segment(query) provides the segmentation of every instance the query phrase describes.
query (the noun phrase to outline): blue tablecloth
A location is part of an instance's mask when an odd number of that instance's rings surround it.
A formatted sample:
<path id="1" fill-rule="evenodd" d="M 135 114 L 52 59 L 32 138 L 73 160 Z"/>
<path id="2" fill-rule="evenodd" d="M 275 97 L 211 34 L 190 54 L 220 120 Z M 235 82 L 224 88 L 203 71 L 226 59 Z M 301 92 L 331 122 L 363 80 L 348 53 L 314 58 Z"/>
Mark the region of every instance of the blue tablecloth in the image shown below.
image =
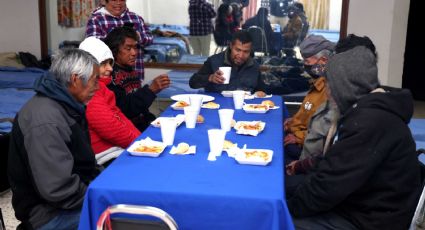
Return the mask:
<path id="1" fill-rule="evenodd" d="M 203 91 L 203 89 L 192 89 L 189 85 L 189 80 L 191 76 L 196 72 L 194 71 L 189 71 L 173 70 L 167 73 L 172 83 L 169 88 L 167 88 L 163 90 L 159 93 L 157 94 L 157 98 L 169 99 L 171 96 L 179 94 L 196 93 Z"/>
<path id="2" fill-rule="evenodd" d="M 161 208 L 170 214 L 176 221 L 181 229 L 203 229 L 245 229 L 265 230 L 278 229 L 293 229 L 292 221 L 286 206 L 284 190 L 283 148 L 282 143 L 283 134 L 282 127 L 282 117 L 287 113 L 280 97 L 275 96 L 271 99 L 283 109 L 272 110 L 265 114 L 248 114 L 241 110 L 235 112 L 234 118 L 238 120 L 261 120 L 266 122 L 265 130 L 256 137 L 239 135 L 233 130 L 226 134 L 226 139 L 237 143 L 241 146 L 246 143 L 248 148 L 259 148 L 272 149 L 274 153 L 272 162 L 267 166 L 240 165 L 233 159 L 228 157 L 225 153 L 214 162 L 207 161 L 207 156 L 209 151 L 207 130 L 213 128 L 220 128 L 217 110 L 202 109 L 201 113 L 205 118 L 205 124 L 198 124 L 195 129 L 186 129 L 184 124 L 177 128 L 176 135 L 174 143 L 186 142 L 197 147 L 196 155 L 177 156 L 169 154 L 169 146 L 158 158 L 140 157 L 131 156 L 126 151 L 108 167 L 97 179 L 92 182 L 87 191 L 81 216 L 79 229 L 94 229 L 99 216 L 108 206 L 115 204 L 126 204 L 149 205 Z M 161 141 L 160 128 L 149 127 L 139 138 L 149 137 Z M 225 98 L 217 94 L 210 94 L 216 97 L 215 102 L 219 103 L 222 108 L 233 108 L 232 98 Z M 168 108 L 161 116 L 173 116 L 183 112 Z M 258 98 L 250 102 L 261 102 Z"/>

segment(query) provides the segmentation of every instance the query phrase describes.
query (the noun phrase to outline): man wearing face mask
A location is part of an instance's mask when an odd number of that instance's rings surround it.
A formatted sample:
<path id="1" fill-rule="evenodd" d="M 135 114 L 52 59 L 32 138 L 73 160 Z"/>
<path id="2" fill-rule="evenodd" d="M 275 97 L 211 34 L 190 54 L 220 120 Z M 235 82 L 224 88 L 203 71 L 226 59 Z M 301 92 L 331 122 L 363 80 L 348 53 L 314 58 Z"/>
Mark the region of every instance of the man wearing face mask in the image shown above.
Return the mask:
<path id="1" fill-rule="evenodd" d="M 323 73 L 325 64 L 327 63 L 328 59 L 334 48 L 334 44 L 320 35 L 309 35 L 300 45 L 301 54 L 304 59 L 304 66 L 305 70 L 312 78 L 312 85 L 310 90 L 304 99 L 297 113 L 292 118 L 288 118 L 284 123 L 285 139 L 284 137 L 285 153 L 285 160 L 287 164 L 299 158 L 307 131 L 308 124 L 312 116 L 316 111 L 327 99 L 327 97 L 325 85 L 326 81 Z"/>

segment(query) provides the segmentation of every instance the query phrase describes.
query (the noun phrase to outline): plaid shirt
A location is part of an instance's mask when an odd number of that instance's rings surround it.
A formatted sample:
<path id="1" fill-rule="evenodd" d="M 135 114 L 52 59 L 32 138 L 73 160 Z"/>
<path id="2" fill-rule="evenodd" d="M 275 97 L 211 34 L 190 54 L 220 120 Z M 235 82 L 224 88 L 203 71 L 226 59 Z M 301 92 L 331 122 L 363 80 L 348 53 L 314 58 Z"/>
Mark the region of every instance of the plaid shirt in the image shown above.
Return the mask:
<path id="1" fill-rule="evenodd" d="M 95 10 L 92 14 L 90 19 L 88 20 L 86 30 L 86 37 L 94 36 L 101 39 L 104 39 L 110 31 L 117 27 L 123 26 L 125 22 L 126 23 L 134 23 L 134 28 L 140 35 L 140 39 L 138 43 L 141 47 L 150 45 L 153 41 L 153 36 L 144 22 L 143 18 L 135 13 L 131 12 L 127 9 L 118 17 L 114 16 L 107 12 L 105 8 L 102 7 Z M 142 47 L 140 48 L 137 55 L 135 69 L 139 74 L 140 79 L 143 80 L 144 78 L 143 53 Z"/>
<path id="2" fill-rule="evenodd" d="M 204 0 L 190 0 L 189 5 L 190 27 L 190 35 L 195 36 L 202 36 L 210 34 L 213 32 L 212 18 L 216 17 L 216 13 L 212 5 Z"/>

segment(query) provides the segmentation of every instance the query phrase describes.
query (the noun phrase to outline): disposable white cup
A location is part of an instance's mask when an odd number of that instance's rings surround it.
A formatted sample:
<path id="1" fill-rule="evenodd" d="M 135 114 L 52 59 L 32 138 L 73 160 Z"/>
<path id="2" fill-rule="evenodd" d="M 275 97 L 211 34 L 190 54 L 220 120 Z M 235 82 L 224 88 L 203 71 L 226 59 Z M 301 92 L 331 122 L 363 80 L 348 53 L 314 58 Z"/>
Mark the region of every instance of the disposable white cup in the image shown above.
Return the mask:
<path id="1" fill-rule="evenodd" d="M 234 105 L 235 109 L 242 109 L 244 102 L 245 95 L 245 91 L 239 90 L 235 90 L 237 91 L 233 91 L 233 97 Z"/>
<path id="2" fill-rule="evenodd" d="M 185 121 L 186 128 L 195 128 L 198 114 L 199 114 L 199 108 L 198 108 L 194 106 L 186 106 L 188 107 L 184 107 L 184 111 Z"/>
<path id="3" fill-rule="evenodd" d="M 228 131 L 230 131 L 231 127 L 231 123 L 233 118 L 234 112 L 234 110 L 232 109 L 221 109 L 219 110 L 218 110 L 220 121 L 221 129 L 227 132 Z"/>
<path id="4" fill-rule="evenodd" d="M 217 156 L 221 156 L 221 155 L 223 148 L 226 132 L 226 131 L 219 129 L 212 129 L 208 130 L 208 137 L 209 141 L 210 151 L 211 154 L 215 154 Z"/>
<path id="5" fill-rule="evenodd" d="M 223 76 L 225 79 L 223 84 L 229 84 L 231 72 L 231 67 L 219 67 L 219 69 L 223 72 Z"/>
<path id="6" fill-rule="evenodd" d="M 198 109 L 198 113 L 200 109 L 203 101 L 203 97 L 202 95 L 198 95 L 194 94 L 195 95 L 190 95 L 189 98 L 189 102 L 190 106 L 194 107 Z"/>
<path id="7" fill-rule="evenodd" d="M 160 119 L 162 120 L 160 121 L 161 125 L 161 134 L 163 143 L 168 146 L 173 144 L 176 130 L 177 122 L 175 119 L 176 118 L 164 118 L 166 117 Z"/>

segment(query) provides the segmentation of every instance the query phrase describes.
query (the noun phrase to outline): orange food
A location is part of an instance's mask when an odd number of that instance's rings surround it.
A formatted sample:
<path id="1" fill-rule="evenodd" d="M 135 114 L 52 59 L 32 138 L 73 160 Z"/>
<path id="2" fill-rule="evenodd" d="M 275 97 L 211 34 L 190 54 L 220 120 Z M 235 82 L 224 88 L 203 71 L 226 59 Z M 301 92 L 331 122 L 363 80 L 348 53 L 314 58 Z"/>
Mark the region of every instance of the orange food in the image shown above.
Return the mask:
<path id="1" fill-rule="evenodd" d="M 258 122 L 254 124 L 243 124 L 242 127 L 243 129 L 248 130 L 260 130 L 261 128 L 261 126 L 259 122 Z"/>
<path id="2" fill-rule="evenodd" d="M 252 104 L 247 107 L 251 109 L 262 110 L 267 110 L 268 108 L 268 106 L 263 104 Z"/>
<path id="3" fill-rule="evenodd" d="M 247 159 L 253 157 L 257 157 L 261 158 L 265 161 L 268 161 L 269 159 L 269 155 L 268 153 L 264 151 L 260 151 L 254 150 L 255 151 L 251 151 L 247 152 L 249 151 L 244 152 Z"/>
<path id="4" fill-rule="evenodd" d="M 197 118 L 197 123 L 204 123 L 204 119 L 205 120 L 203 116 L 202 115 L 198 115 Z"/>
<path id="5" fill-rule="evenodd" d="M 162 147 L 160 146 L 140 146 L 134 149 L 135 152 L 143 152 L 154 153 L 158 153 L 162 151 Z"/>
<path id="6" fill-rule="evenodd" d="M 184 101 L 183 101 L 178 101 L 175 106 L 176 107 L 182 108 L 188 106 L 190 105 L 186 102 Z"/>

